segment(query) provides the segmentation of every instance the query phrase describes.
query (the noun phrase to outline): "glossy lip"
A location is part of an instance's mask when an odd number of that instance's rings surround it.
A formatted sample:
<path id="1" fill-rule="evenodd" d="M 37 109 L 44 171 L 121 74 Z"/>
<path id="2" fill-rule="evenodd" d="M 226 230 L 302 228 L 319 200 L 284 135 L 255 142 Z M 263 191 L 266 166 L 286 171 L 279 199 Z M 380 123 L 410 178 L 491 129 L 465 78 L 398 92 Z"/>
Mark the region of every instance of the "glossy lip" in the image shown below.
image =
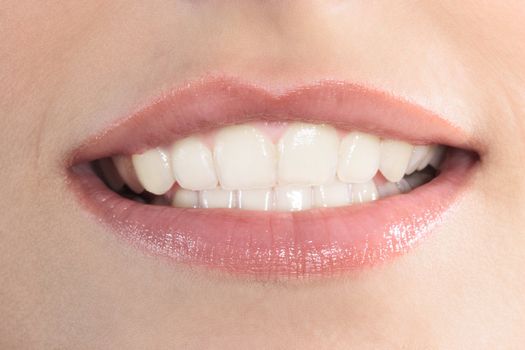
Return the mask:
<path id="1" fill-rule="evenodd" d="M 71 153 L 70 184 L 83 205 L 114 233 L 149 253 L 170 258 L 173 262 L 211 267 L 242 274 L 254 274 L 259 277 L 331 275 L 340 272 L 373 265 L 406 252 L 439 224 L 458 201 L 476 164 L 476 157 L 456 150 L 445 161 L 441 175 L 428 184 L 409 193 L 365 204 L 339 208 L 317 209 L 293 213 L 271 212 L 251 212 L 223 209 L 185 209 L 145 205 L 124 198 L 106 188 L 85 163 L 92 160 L 117 154 L 132 154 L 173 141 L 181 137 L 226 125 L 256 120 L 291 121 L 295 120 L 331 124 L 343 129 L 361 130 L 386 137 L 403 139 L 416 144 L 437 143 L 465 149 L 476 149 L 476 143 L 461 130 L 430 112 L 381 92 L 342 82 L 326 82 L 291 90 L 283 94 L 275 94 L 254 86 L 227 79 L 213 79 L 190 84 L 171 91 L 131 116 L 124 118 Z"/>
<path id="2" fill-rule="evenodd" d="M 463 130 L 424 108 L 399 99 L 386 93 L 354 84 L 334 81 L 326 81 L 306 86 L 292 88 L 281 94 L 274 93 L 251 84 L 239 82 L 237 79 L 213 78 L 189 83 L 162 94 L 133 114 L 121 118 L 115 123 L 96 135 L 87 139 L 82 146 L 73 152 L 68 160 L 70 165 L 85 161 L 89 161 L 111 155 L 140 153 L 147 149 L 170 143 L 188 135 L 217 128 L 225 125 L 265 120 L 270 121 L 297 121 L 332 124 L 342 130 L 358 130 L 385 137 L 399 139 L 416 144 L 443 144 L 464 149 L 480 151 L 482 147 L 478 141 L 466 134 Z"/>

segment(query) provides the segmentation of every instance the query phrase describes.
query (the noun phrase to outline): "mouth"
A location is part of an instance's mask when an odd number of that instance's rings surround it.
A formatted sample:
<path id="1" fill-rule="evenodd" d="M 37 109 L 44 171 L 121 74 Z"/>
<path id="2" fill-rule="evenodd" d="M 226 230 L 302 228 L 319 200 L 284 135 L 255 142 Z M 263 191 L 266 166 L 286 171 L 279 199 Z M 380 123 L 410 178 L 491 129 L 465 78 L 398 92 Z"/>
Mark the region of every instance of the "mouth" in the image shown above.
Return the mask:
<path id="1" fill-rule="evenodd" d="M 406 253 L 446 220 L 447 215 L 460 200 L 479 161 L 476 142 L 462 130 L 427 110 L 379 91 L 341 82 L 327 82 L 293 89 L 277 94 L 259 87 L 227 79 L 214 79 L 193 83 L 171 91 L 89 139 L 72 153 L 68 169 L 71 186 L 83 207 L 107 230 L 149 254 L 166 258 L 178 264 L 197 265 L 238 274 L 252 274 L 261 277 L 327 275 L 373 266 Z"/>

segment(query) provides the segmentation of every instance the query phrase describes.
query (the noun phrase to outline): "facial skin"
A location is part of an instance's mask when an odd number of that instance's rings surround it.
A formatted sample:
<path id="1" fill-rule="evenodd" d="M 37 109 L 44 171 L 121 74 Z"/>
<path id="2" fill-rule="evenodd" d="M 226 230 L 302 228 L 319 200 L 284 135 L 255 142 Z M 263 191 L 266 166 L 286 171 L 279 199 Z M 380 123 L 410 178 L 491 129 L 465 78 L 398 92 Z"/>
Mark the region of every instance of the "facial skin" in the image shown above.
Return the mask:
<path id="1" fill-rule="evenodd" d="M 95 1 L 65 1 L 45 2 L 0 0 L 0 107 L 2 195 L 0 201 L 0 349 L 45 349 L 423 349 L 519 349 L 525 339 L 525 185 L 521 163 L 525 156 L 525 7 L 524 1 L 487 2 L 475 1 Z M 381 89 L 426 107 L 464 129 L 480 146 L 481 165 L 458 207 L 432 237 L 404 257 L 375 268 L 330 279 L 259 282 L 172 264 L 144 254 L 119 240 L 85 212 L 67 186 L 65 159 L 80 143 L 166 89 L 205 76 L 232 76 L 275 89 L 327 79 L 345 80 Z"/>

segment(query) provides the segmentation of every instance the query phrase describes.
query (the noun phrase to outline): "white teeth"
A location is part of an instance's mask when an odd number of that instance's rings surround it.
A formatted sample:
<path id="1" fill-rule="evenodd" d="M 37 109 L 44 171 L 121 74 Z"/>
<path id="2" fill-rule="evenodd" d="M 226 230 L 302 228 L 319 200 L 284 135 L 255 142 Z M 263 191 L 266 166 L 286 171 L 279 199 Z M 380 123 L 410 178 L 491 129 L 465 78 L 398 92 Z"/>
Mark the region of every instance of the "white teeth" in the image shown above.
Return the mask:
<path id="1" fill-rule="evenodd" d="M 314 205 L 316 207 L 332 207 L 343 206 L 347 205 L 351 203 L 351 199 L 349 189 L 349 185 L 345 183 L 339 182 L 334 183 L 325 185 L 317 186 L 313 187 Z"/>
<path id="2" fill-rule="evenodd" d="M 111 189 L 115 191 L 119 191 L 124 186 L 124 182 L 119 175 L 117 170 L 110 158 L 106 158 L 99 160 L 99 166 L 103 176 L 106 182 Z"/>
<path id="3" fill-rule="evenodd" d="M 225 190 L 221 189 L 214 189 L 212 190 L 205 190 L 200 192 L 199 205 L 202 208 L 235 208 L 236 206 L 235 200 L 234 191 Z"/>
<path id="4" fill-rule="evenodd" d="M 377 172 L 379 167 L 381 147 L 381 143 L 379 138 L 374 136 L 358 132 L 352 132 L 342 139 L 339 151 L 338 176 L 341 181 L 349 183 L 362 183 L 370 181 L 374 177 Z"/>
<path id="5" fill-rule="evenodd" d="M 187 208 L 198 208 L 199 204 L 199 192 L 182 189 L 180 189 L 175 192 L 173 199 L 172 205 L 176 207 Z"/>
<path id="6" fill-rule="evenodd" d="M 290 126 L 281 138 L 278 144 L 279 155 L 278 172 L 279 184 L 301 184 L 318 185 L 329 182 L 334 181 L 337 164 L 338 150 L 339 142 L 337 133 L 334 128 L 328 126 L 296 123 Z"/>
<path id="7" fill-rule="evenodd" d="M 273 209 L 273 190 L 238 190 L 238 206 L 240 209 L 251 210 L 256 210 L 267 211 Z"/>
<path id="8" fill-rule="evenodd" d="M 340 141 L 340 132 L 330 126 L 304 123 L 282 124 L 261 123 L 229 126 L 205 135 L 191 136 L 173 143 L 168 151 L 162 146 L 131 156 L 115 156 L 112 160 L 99 160 L 97 164 L 107 184 L 117 192 L 122 186 L 121 178 L 136 194 L 145 190 L 161 197 L 148 198 L 147 203 L 160 204 L 170 201 L 173 206 L 184 208 L 232 208 L 261 211 L 277 210 L 282 211 L 296 211 L 314 208 L 336 207 L 371 201 L 408 192 L 432 179 L 435 171 L 419 171 L 429 165 L 437 169 L 444 158 L 445 147 L 433 145 L 413 145 L 401 141 L 385 139 L 357 131 L 344 134 Z M 175 182 L 179 182 L 175 191 L 171 190 Z M 384 175 L 376 178 L 378 170 Z"/>
<path id="9" fill-rule="evenodd" d="M 173 145 L 171 151 L 171 161 L 173 173 L 175 178 L 181 187 L 186 189 L 197 190 L 214 189 L 217 185 L 217 179 L 213 163 L 213 159 L 211 151 L 196 137 L 190 137 L 177 142 Z"/>
<path id="10" fill-rule="evenodd" d="M 140 183 L 136 175 L 132 162 L 131 156 L 114 156 L 112 159 L 119 174 L 129 188 L 134 192 L 138 194 L 143 192 L 144 190 L 143 186 Z"/>
<path id="11" fill-rule="evenodd" d="M 381 146 L 381 150 L 380 171 L 387 180 L 391 182 L 397 182 L 401 180 L 405 174 L 412 152 L 413 146 L 405 142 L 394 140 L 383 140 Z"/>
<path id="12" fill-rule="evenodd" d="M 254 127 L 250 126 L 241 125 L 224 128 L 216 134 L 214 152 L 215 162 L 220 183 L 222 188 L 229 189 L 254 189 L 271 187 L 275 184 L 276 172 L 276 153 L 274 144 L 263 134 Z"/>
<path id="13" fill-rule="evenodd" d="M 373 201 L 378 199 L 379 195 L 375 184 L 373 181 L 369 181 L 369 182 L 361 184 L 351 184 L 352 203 L 361 203 Z"/>
<path id="14" fill-rule="evenodd" d="M 424 158 L 422 159 L 417 168 L 418 171 L 425 169 L 429 164 L 435 155 L 437 151 L 437 146 L 433 146 L 435 145 L 431 146 L 430 146 L 428 151 Z"/>
<path id="15" fill-rule="evenodd" d="M 407 167 L 406 174 L 410 175 L 411 174 L 415 171 L 416 171 L 418 167 L 430 150 L 430 146 L 426 145 L 420 146 L 422 145 L 419 145 L 414 147 Z"/>
<path id="16" fill-rule="evenodd" d="M 310 209 L 312 206 L 312 192 L 311 187 L 305 186 L 284 186 L 282 187 L 277 187 L 275 190 L 275 209 L 279 211 L 297 211 Z"/>
<path id="17" fill-rule="evenodd" d="M 443 160 L 445 153 L 445 147 L 441 146 L 437 146 L 436 150 L 434 155 L 429 162 L 430 165 L 435 169 L 439 169 L 440 166 Z"/>
<path id="18" fill-rule="evenodd" d="M 161 195 L 167 192 L 173 185 L 175 181 L 172 175 L 169 156 L 162 148 L 156 148 L 147 151 L 142 154 L 136 154 L 132 156 L 132 162 L 138 178 L 142 186 L 148 191 L 154 194 Z"/>

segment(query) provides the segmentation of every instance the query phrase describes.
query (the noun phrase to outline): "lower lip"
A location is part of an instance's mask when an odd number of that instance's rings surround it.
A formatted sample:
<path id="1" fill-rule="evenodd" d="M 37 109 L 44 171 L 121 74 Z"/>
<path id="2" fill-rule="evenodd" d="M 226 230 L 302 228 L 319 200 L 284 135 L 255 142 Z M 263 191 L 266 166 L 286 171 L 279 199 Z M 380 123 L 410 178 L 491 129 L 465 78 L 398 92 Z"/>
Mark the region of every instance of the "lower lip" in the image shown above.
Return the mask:
<path id="1" fill-rule="evenodd" d="M 284 276 L 303 277 L 314 275 L 326 276 L 376 265 L 407 252 L 439 225 L 459 200 L 476 161 L 472 156 L 460 151 L 451 152 L 443 167 L 441 174 L 431 182 L 408 193 L 365 204 L 338 208 L 317 209 L 301 212 L 254 212 L 225 209 L 186 209 L 146 205 L 126 199 L 107 189 L 94 174 L 79 167 L 74 169 L 72 185 L 86 207 L 120 237 L 150 254 L 167 258 L 177 263 L 203 266 L 239 274 L 247 274 L 265 278 Z"/>

